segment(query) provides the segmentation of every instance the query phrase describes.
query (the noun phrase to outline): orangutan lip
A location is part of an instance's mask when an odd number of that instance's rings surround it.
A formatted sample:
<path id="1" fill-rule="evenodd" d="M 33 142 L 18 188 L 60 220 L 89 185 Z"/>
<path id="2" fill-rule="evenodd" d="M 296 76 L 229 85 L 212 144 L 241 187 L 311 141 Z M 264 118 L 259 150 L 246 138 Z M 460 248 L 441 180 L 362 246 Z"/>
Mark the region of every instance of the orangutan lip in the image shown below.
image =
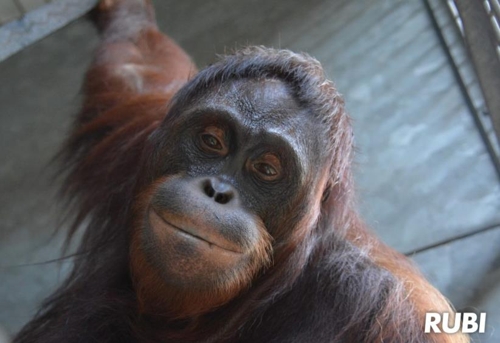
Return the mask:
<path id="1" fill-rule="evenodd" d="M 174 225 L 168 221 L 161 215 L 152 207 L 151 210 L 154 214 L 160 218 L 164 223 L 173 228 L 190 236 L 202 241 L 206 242 L 211 248 L 215 246 L 221 249 L 237 254 L 241 254 L 241 252 L 233 250 L 223 247 L 208 240 L 204 238 L 194 234 L 193 233 Z"/>

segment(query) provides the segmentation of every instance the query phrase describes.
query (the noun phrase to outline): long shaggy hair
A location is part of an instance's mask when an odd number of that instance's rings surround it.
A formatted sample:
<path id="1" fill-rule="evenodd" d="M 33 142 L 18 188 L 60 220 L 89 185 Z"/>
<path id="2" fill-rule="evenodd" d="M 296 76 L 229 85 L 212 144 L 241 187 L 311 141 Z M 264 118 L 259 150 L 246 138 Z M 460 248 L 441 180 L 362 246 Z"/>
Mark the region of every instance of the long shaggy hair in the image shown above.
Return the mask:
<path id="1" fill-rule="evenodd" d="M 113 82 L 116 78 L 130 80 L 129 75 L 105 58 L 98 56 L 88 73 L 84 87 L 85 99 L 75 127 L 61 155 L 62 169 L 67 176 L 61 190 L 75 216 L 68 237 L 69 241 L 77 229 L 84 230 L 71 273 L 62 285 L 47 299 L 34 319 L 26 325 L 15 339 L 17 343 L 40 342 L 75 342 L 93 340 L 101 342 L 279 342 L 281 337 L 293 337 L 293 341 L 302 342 L 316 336 L 317 341 L 342 342 L 467 342 L 422 334 L 422 311 L 450 309 L 440 294 L 424 281 L 404 257 L 390 250 L 368 233 L 355 211 L 351 167 L 353 141 L 352 131 L 342 98 L 324 73 L 320 63 L 308 55 L 261 47 L 247 47 L 227 56 L 200 72 L 172 97 L 173 91 L 147 85 L 147 79 L 138 84 L 134 75 L 133 85 Z M 270 79 L 284 81 L 300 105 L 324 125 L 324 131 L 315 134 L 328 138 L 323 149 L 326 165 L 319 166 L 315 181 L 287 210 L 289 217 L 277 218 L 282 229 L 274 238 L 272 264 L 256 275 L 245 291 L 226 304 L 204 315 L 180 320 L 142 317 L 130 270 L 129 249 L 134 227 L 133 209 L 139 195 L 154 181 L 148 175 L 147 166 L 156 164 L 160 158 L 155 152 L 162 135 L 168 135 L 162 123 L 174 118 L 178 109 L 210 89 L 231 80 Z M 119 29 L 110 24 L 110 42 L 120 41 Z M 156 39 L 149 29 L 144 29 L 136 40 Z M 143 43 L 143 49 L 154 49 L 155 45 Z M 161 78 L 157 74 L 152 83 Z"/>

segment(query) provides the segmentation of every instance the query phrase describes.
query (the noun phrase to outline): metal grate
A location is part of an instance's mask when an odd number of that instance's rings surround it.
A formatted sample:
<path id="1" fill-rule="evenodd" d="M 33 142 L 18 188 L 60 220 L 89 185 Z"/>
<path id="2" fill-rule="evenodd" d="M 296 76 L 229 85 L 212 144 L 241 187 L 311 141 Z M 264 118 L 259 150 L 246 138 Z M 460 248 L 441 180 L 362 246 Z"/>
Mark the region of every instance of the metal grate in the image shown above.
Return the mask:
<path id="1" fill-rule="evenodd" d="M 483 86 L 478 78 L 471 56 L 472 52 L 466 38 L 467 34 L 463 19 L 460 14 L 460 0 L 424 0 L 433 24 L 446 52 L 465 100 L 469 107 L 474 120 L 485 144 L 497 173 L 500 179 L 500 147 L 499 140 L 495 133 L 492 113 L 488 108 Z M 495 25 L 499 22 L 498 17 L 500 11 L 499 0 L 483 0 L 485 11 L 480 1 L 467 3 L 473 6 L 477 4 L 485 18 L 492 18 L 491 23 Z M 495 43 L 496 47 L 496 53 L 492 50 L 492 59 L 500 63 L 499 47 L 500 35 L 495 33 L 496 37 Z M 490 71 L 491 75 L 500 73 L 500 69 Z M 486 30 L 494 30 L 490 26 L 486 25 Z"/>
<path id="2" fill-rule="evenodd" d="M 448 0 L 447 3 L 449 10 L 450 10 L 454 20 L 463 37 L 464 33 L 463 24 L 461 19 L 457 8 L 455 4 L 454 0 Z"/>
<path id="3" fill-rule="evenodd" d="M 500 61 L 500 0 L 483 0 L 483 5 L 488 16 L 494 33 L 496 38 L 496 50 L 497 56 Z M 463 37 L 464 33 L 463 23 L 456 5 L 454 0 L 447 0 L 447 4 L 450 11 L 455 21 L 455 22 Z"/>
<path id="4" fill-rule="evenodd" d="M 496 47 L 497 56 L 500 60 L 500 4 L 499 0 L 484 0 L 483 4 L 489 17 L 493 30 L 495 34 L 497 46 Z"/>

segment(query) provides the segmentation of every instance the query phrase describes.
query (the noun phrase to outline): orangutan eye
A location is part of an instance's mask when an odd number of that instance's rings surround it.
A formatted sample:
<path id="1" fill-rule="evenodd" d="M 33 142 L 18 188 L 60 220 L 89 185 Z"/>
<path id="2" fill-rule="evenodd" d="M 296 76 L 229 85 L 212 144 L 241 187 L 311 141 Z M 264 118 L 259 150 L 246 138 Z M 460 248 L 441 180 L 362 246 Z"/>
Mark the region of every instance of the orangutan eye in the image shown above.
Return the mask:
<path id="1" fill-rule="evenodd" d="M 210 134 L 203 134 L 202 133 L 201 138 L 205 146 L 211 149 L 217 150 L 221 150 L 224 148 L 223 147 L 220 141 L 214 136 Z"/>
<path id="2" fill-rule="evenodd" d="M 282 171 L 281 164 L 279 159 L 276 155 L 272 154 L 266 154 L 255 160 L 251 165 L 251 170 L 261 179 L 267 181 L 273 181 L 281 177 Z"/>
<path id="3" fill-rule="evenodd" d="M 225 144 L 225 131 L 219 127 L 213 126 L 207 126 L 199 135 L 199 145 L 202 150 L 208 153 L 216 154 L 221 155 L 226 155 L 228 152 L 228 148 Z"/>
<path id="4" fill-rule="evenodd" d="M 260 173 L 267 177 L 272 177 L 278 174 L 275 168 L 274 168 L 270 165 L 266 163 L 255 163 L 254 165 L 254 169 Z"/>

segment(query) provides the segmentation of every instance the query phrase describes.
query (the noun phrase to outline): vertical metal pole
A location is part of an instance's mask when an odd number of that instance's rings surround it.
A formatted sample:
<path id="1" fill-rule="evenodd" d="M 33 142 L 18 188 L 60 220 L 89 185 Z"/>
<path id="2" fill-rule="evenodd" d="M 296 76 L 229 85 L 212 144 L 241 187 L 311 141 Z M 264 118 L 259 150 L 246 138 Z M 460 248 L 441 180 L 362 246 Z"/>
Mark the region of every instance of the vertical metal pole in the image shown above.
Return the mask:
<path id="1" fill-rule="evenodd" d="M 500 160 L 498 156 L 480 119 L 480 114 L 474 105 L 463 79 L 453 58 L 448 48 L 435 16 L 429 3 L 429 0 L 422 0 L 430 18 L 434 29 L 441 44 L 452 69 L 455 78 L 464 97 L 464 99 L 472 115 L 479 132 L 491 159 L 499 179 L 500 181 Z M 496 88 L 498 99 L 500 99 L 500 88 Z M 500 137 L 499 133 L 500 131 L 497 131 L 497 137 Z M 471 0 L 475 2 L 477 0 Z M 476 3 L 480 4 L 482 3 L 478 2 Z M 497 72 L 500 72 L 499 68 Z"/>

